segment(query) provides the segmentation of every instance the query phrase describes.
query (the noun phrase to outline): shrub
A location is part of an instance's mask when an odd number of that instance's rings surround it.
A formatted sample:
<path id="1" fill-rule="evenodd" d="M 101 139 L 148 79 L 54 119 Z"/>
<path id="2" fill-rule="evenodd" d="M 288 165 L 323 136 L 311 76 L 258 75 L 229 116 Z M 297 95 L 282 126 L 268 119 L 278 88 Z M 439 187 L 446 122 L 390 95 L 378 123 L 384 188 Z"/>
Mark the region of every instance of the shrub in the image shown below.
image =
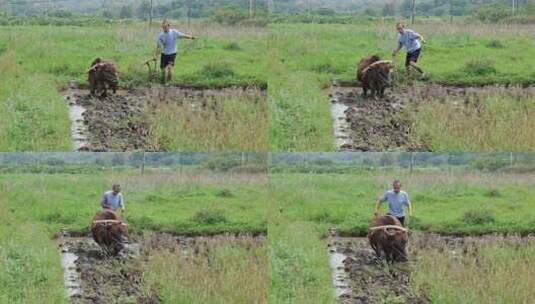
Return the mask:
<path id="1" fill-rule="evenodd" d="M 467 224 L 472 225 L 481 225 L 489 223 L 494 223 L 495 219 L 493 215 L 489 210 L 485 209 L 477 209 L 479 210 L 474 210 L 466 212 L 463 216 L 462 221 Z"/>
<path id="2" fill-rule="evenodd" d="M 234 196 L 230 190 L 226 189 L 223 189 L 221 190 L 217 193 L 218 198 L 219 197 L 232 197 Z"/>
<path id="3" fill-rule="evenodd" d="M 493 158 L 481 158 L 479 159 L 473 160 L 470 164 L 471 167 L 477 170 L 493 172 L 505 167 L 508 165 L 508 162 L 505 160 Z"/>
<path id="4" fill-rule="evenodd" d="M 497 40 L 494 40 L 490 41 L 487 45 L 487 47 L 492 48 L 502 48 L 505 46 L 500 42 L 502 41 Z"/>
<path id="5" fill-rule="evenodd" d="M 494 23 L 501 21 L 505 19 L 511 15 L 511 11 L 507 7 L 499 5 L 486 5 L 481 7 L 477 10 L 475 14 L 476 18 L 483 22 Z"/>
<path id="6" fill-rule="evenodd" d="M 499 190 L 494 188 L 490 189 L 485 193 L 485 196 L 490 197 L 501 197 L 501 194 Z"/>
<path id="7" fill-rule="evenodd" d="M 226 9 L 222 9 L 215 11 L 212 18 L 215 22 L 222 24 L 233 25 L 235 25 L 244 20 L 248 19 L 248 15 L 246 12 L 242 11 L 238 11 Z"/>
<path id="8" fill-rule="evenodd" d="M 464 68 L 464 72 L 470 75 L 477 76 L 482 76 L 490 74 L 493 74 L 497 72 L 495 65 L 495 64 L 492 60 L 484 59 L 479 59 L 477 60 L 472 60 L 466 63 Z"/>
<path id="9" fill-rule="evenodd" d="M 209 209 L 211 210 L 206 210 L 198 211 L 192 218 L 192 220 L 198 223 L 210 225 L 215 224 L 228 222 L 226 218 L 223 214 L 221 210 Z"/>
<path id="10" fill-rule="evenodd" d="M 205 161 L 203 165 L 206 168 L 213 171 L 227 172 L 233 168 L 238 167 L 241 165 L 241 161 L 239 159 L 222 157 L 215 157 Z"/>
<path id="11" fill-rule="evenodd" d="M 206 77 L 211 78 L 218 78 L 231 77 L 235 75 L 234 71 L 230 68 L 228 64 L 224 63 L 211 63 L 204 65 L 204 66 L 201 71 L 201 74 Z"/>
<path id="12" fill-rule="evenodd" d="M 227 44 L 222 48 L 226 50 L 237 51 L 241 50 L 241 48 L 237 42 L 231 42 Z"/>

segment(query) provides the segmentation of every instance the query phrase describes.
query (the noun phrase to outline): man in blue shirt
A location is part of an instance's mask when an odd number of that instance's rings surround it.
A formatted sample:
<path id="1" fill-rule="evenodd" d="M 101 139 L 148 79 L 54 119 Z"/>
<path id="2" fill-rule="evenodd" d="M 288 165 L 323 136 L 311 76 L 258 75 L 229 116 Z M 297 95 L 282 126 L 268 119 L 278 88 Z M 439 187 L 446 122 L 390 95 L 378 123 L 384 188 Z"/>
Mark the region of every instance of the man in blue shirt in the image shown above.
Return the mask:
<path id="1" fill-rule="evenodd" d="M 401 191 L 401 183 L 398 179 L 393 182 L 393 189 L 385 192 L 377 201 L 375 207 L 375 216 L 377 216 L 379 212 L 381 204 L 384 202 L 388 202 L 389 206 L 389 210 L 388 215 L 394 216 L 400 221 L 403 226 L 405 225 L 405 217 L 404 206 L 408 209 L 409 216 L 412 216 L 412 210 L 411 203 L 408 196 L 406 192 Z"/>
<path id="2" fill-rule="evenodd" d="M 165 85 L 165 83 L 171 81 L 172 75 L 172 68 L 175 62 L 177 50 L 177 43 L 178 39 L 186 38 L 187 39 L 196 39 L 195 37 L 182 33 L 175 29 L 171 29 L 170 21 L 164 20 L 162 23 L 162 31 L 159 35 L 157 39 L 157 46 L 154 58 L 157 59 L 157 55 L 161 53 L 160 58 L 160 67 L 162 71 L 162 81 Z"/>
<path id="3" fill-rule="evenodd" d="M 123 213 L 125 210 L 125 206 L 122 194 L 119 192 L 121 192 L 121 188 L 119 184 L 114 184 L 111 191 L 108 191 L 104 193 L 101 203 L 102 208 L 114 211 L 115 213 L 120 207 Z"/>
<path id="4" fill-rule="evenodd" d="M 419 57 L 421 52 L 421 44 L 425 43 L 425 39 L 419 34 L 409 29 L 405 29 L 405 26 L 401 23 L 396 23 L 396 29 L 398 33 L 398 46 L 393 52 L 393 56 L 396 57 L 399 51 L 404 47 L 407 51 L 405 66 L 408 74 L 411 67 L 421 73 L 422 78 L 425 78 L 425 74 L 421 68 L 417 63 Z"/>

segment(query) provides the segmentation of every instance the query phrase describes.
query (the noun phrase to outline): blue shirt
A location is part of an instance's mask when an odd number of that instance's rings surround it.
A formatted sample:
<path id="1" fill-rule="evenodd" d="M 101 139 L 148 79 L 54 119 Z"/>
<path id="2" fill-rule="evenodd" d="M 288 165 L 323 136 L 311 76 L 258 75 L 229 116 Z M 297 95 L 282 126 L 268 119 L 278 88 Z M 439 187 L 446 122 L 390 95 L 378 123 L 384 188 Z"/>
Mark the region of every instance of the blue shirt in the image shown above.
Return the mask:
<path id="1" fill-rule="evenodd" d="M 389 206 L 389 214 L 390 214 L 396 217 L 404 217 L 405 215 L 404 211 L 403 206 L 410 207 L 410 201 L 408 196 L 406 192 L 401 191 L 397 194 L 394 190 L 390 190 L 386 191 L 380 199 L 380 203 L 388 202 Z"/>
<path id="2" fill-rule="evenodd" d="M 177 50 L 177 40 L 184 37 L 186 35 L 174 29 L 168 29 L 170 30 L 166 33 L 167 32 L 161 32 L 158 37 L 157 42 L 162 48 L 162 53 L 166 55 L 176 54 Z"/>
<path id="3" fill-rule="evenodd" d="M 419 38 L 418 40 L 419 36 L 415 31 L 409 29 L 405 29 L 403 34 L 398 33 L 398 43 L 402 45 L 402 46 L 406 48 L 407 52 L 411 53 L 421 48 L 421 44 Z"/>
<path id="4" fill-rule="evenodd" d="M 114 210 L 112 211 L 116 211 L 119 207 L 123 208 L 124 206 L 123 198 L 121 192 L 116 195 L 113 194 L 113 191 L 108 191 L 104 193 L 101 204 L 102 208 L 108 208 Z"/>

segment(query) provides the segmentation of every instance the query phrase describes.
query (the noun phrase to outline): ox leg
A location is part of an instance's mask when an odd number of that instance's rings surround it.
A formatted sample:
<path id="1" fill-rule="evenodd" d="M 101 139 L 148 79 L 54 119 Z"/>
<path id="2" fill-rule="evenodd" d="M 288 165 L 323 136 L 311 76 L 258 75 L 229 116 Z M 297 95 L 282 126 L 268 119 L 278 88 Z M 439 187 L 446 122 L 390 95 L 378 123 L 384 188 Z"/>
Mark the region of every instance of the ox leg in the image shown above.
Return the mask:
<path id="1" fill-rule="evenodd" d="M 367 96 L 367 94 L 368 88 L 365 86 L 362 87 L 363 90 L 362 97 L 366 98 Z"/>

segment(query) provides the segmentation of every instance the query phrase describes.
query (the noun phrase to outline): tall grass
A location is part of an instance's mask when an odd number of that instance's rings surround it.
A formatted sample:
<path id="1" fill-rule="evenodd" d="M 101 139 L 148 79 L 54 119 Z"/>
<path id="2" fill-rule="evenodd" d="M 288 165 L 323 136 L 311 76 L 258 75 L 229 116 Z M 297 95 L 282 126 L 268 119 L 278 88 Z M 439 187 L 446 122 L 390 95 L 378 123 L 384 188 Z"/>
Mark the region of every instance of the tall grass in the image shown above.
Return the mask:
<path id="1" fill-rule="evenodd" d="M 244 239 L 238 242 L 217 238 L 212 240 L 208 239 L 187 251 L 162 249 L 151 251 L 145 268 L 144 279 L 147 289 L 156 290 L 163 303 L 241 303 L 245 304 L 254 303 L 267 303 L 267 289 L 269 277 L 267 271 L 268 259 L 268 252 L 266 244 L 253 239 Z"/>
<path id="2" fill-rule="evenodd" d="M 477 100 L 472 100 L 470 106 L 456 105 L 450 102 L 430 102 L 419 107 L 415 119 L 414 132 L 418 137 L 428 139 L 427 145 L 434 151 L 535 151 L 535 139 L 533 135 L 535 131 L 535 122 L 532 118 L 535 114 L 535 96 L 513 96 L 505 92 L 494 95 L 477 96 Z"/>
<path id="3" fill-rule="evenodd" d="M 326 88 L 329 81 L 325 75 L 318 75 L 314 72 L 306 69 L 309 62 L 300 61 L 303 54 L 319 47 L 316 37 L 308 32 L 291 31 L 287 28 L 272 26 L 269 39 L 270 47 L 268 60 L 270 68 L 269 73 L 269 94 L 268 98 L 269 108 L 269 146 L 271 151 L 330 151 L 334 149 L 334 141 L 332 137 L 332 123 L 329 114 L 328 92 Z"/>
<path id="4" fill-rule="evenodd" d="M 529 266 L 535 262 L 535 243 L 533 239 L 524 240 L 518 239 L 514 242 L 499 238 L 492 240 L 485 239 L 471 242 L 464 250 L 458 250 L 454 252 L 446 247 L 426 250 L 419 255 L 415 262 L 412 277 L 412 281 L 414 288 L 425 288 L 433 303 L 451 304 L 456 303 L 532 303 L 535 296 L 533 287 L 535 283 L 535 268 Z"/>
<path id="5" fill-rule="evenodd" d="M 267 133 L 267 109 L 266 98 L 259 93 L 257 94 L 245 94 L 230 96 L 222 96 L 204 101 L 206 104 L 202 105 L 198 102 L 190 104 L 190 101 L 186 100 L 182 103 L 174 103 L 158 104 L 155 111 L 152 115 L 152 126 L 149 137 L 149 144 L 153 150 L 190 151 L 217 151 L 221 150 L 244 151 L 266 151 L 268 142 Z"/>
<path id="6" fill-rule="evenodd" d="M 0 151 L 34 151 L 69 150 L 72 146 L 70 138 L 70 123 L 66 106 L 63 99 L 55 89 L 53 79 L 45 74 L 30 72 L 21 66 L 20 62 L 25 58 L 13 51 L 8 51 L 0 55 L 0 65 L 2 69 L 0 76 Z"/>
<path id="7" fill-rule="evenodd" d="M 64 303 L 66 295 L 63 285 L 63 279 L 59 253 L 44 224 L 26 221 L 27 219 L 15 216 L 7 196 L 3 194 L 0 197 L 0 220 L 2 224 L 0 228 L 0 303 L 16 303 L 25 304 L 51 303 L 49 304 Z"/>
<path id="8" fill-rule="evenodd" d="M 279 215 L 272 215 L 270 225 L 269 236 L 272 254 L 270 264 L 271 284 L 269 290 L 269 303 L 315 303 L 319 304 L 336 303 L 331 278 L 327 249 L 324 243 L 317 237 L 320 233 L 313 224 L 300 221 L 289 220 Z"/>

